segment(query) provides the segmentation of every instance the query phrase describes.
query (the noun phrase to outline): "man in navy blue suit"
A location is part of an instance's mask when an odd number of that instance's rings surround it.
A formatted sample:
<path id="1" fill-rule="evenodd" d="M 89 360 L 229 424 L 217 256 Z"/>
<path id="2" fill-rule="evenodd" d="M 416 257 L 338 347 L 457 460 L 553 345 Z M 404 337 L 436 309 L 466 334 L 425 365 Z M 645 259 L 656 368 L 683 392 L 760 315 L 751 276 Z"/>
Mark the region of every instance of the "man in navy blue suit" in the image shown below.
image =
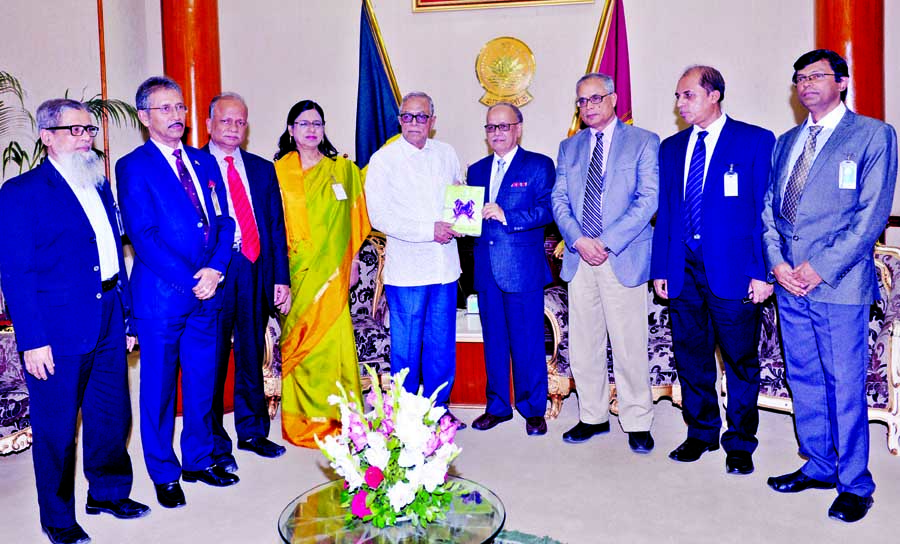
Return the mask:
<path id="1" fill-rule="evenodd" d="M 474 429 L 487 430 L 513 418 L 510 397 L 510 355 L 512 363 L 516 408 L 526 420 L 526 432 L 530 435 L 544 435 L 547 430 L 545 414 L 548 383 L 543 339 L 543 286 L 552 280 L 545 255 L 543 227 L 551 222 L 550 194 L 556 176 L 553 162 L 549 157 L 524 150 L 517 144 L 522 132 L 523 115 L 517 107 L 508 103 L 498 103 L 488 109 L 485 130 L 493 153 L 469 167 L 467 178 L 468 185 L 485 187 L 482 236 L 474 240 L 474 287 L 478 291 L 479 309 L 483 333 L 487 381 L 487 403 L 485 412 L 471 424 Z"/>
<path id="2" fill-rule="evenodd" d="M 141 123 L 149 130 L 150 140 L 118 161 L 115 167 L 125 228 L 136 252 L 132 278 L 135 317 L 141 340 L 140 382 L 141 432 L 145 461 L 161 506 L 172 508 L 186 504 L 179 480 L 200 481 L 217 487 L 237 484 L 238 478 L 213 463 L 212 406 L 216 375 L 217 324 L 223 297 L 220 286 L 231 257 L 235 225 L 227 213 L 226 188 L 212 156 L 181 144 L 187 110 L 180 87 L 168 77 L 151 77 L 139 86 L 135 101 Z M 184 426 L 181 435 L 182 461 L 175 456 L 173 445 L 177 372 L 180 364 L 182 372 Z"/>
<path id="3" fill-rule="evenodd" d="M 272 458 L 285 454 L 285 448 L 268 440 L 270 426 L 263 384 L 262 364 L 267 317 L 279 311 L 285 314 L 289 311 L 291 302 L 284 215 L 279 187 L 274 168 L 271 162 L 241 149 L 247 130 L 248 107 L 242 97 L 235 93 L 223 93 L 211 100 L 207 125 L 211 141 L 203 149 L 212 154 L 228 187 L 228 214 L 236 221 L 236 227 L 231 261 L 225 274 L 223 308 L 220 314 L 216 388 L 214 400 L 214 463 L 232 472 L 238 469 L 232 453 L 232 441 L 222 425 L 225 378 L 233 339 L 235 369 L 234 374 L 234 417 L 239 449 L 253 452 L 263 457 Z"/>
<path id="4" fill-rule="evenodd" d="M 125 354 L 135 343 L 131 320 L 129 283 L 123 259 L 117 213 L 109 182 L 105 179 L 102 160 L 91 148 L 97 130 L 85 105 L 69 99 L 52 99 L 41 104 L 36 112 L 40 137 L 47 149 L 47 159 L 37 168 L 5 183 L 0 191 L 0 213 L 7 229 L 0 239 L 0 269 L 17 342 L 25 366 L 34 441 L 33 457 L 42 529 L 53 543 L 79 543 L 91 540 L 74 519 L 74 481 L 78 412 L 82 410 L 84 471 L 89 483 L 86 510 L 87 514 L 109 513 L 119 518 L 136 518 L 148 514 L 149 508 L 128 498 L 132 487 L 132 467 L 126 444 L 132 423 Z"/>
<path id="5" fill-rule="evenodd" d="M 719 449 L 721 421 L 716 386 L 718 369 L 714 346 L 719 345 L 724 363 L 728 395 L 726 415 L 728 427 L 720 441 L 726 452 L 726 471 L 731 474 L 750 474 L 753 470 L 752 453 L 757 446 L 759 369 L 758 347 L 761 319 L 760 304 L 772 294 L 763 262 L 761 213 L 769 175 L 774 136 L 770 131 L 732 119 L 720 110 L 726 87 L 720 71 L 708 66 L 691 66 L 679 78 L 675 94 L 679 114 L 692 126 L 662 141 L 659 153 L 660 175 L 659 205 L 651 259 L 651 275 L 657 295 L 670 301 L 674 354 L 683 395 L 683 417 L 688 428 L 687 439 L 668 456 L 679 462 L 695 462 L 703 453 Z"/>

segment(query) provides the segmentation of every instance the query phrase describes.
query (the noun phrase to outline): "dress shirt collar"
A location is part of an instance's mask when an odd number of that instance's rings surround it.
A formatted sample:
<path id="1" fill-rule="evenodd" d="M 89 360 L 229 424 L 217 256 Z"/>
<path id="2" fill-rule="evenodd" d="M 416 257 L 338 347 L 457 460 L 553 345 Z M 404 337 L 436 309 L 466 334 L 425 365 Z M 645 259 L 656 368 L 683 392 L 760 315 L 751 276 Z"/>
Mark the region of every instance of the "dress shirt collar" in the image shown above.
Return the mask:
<path id="1" fill-rule="evenodd" d="M 695 138 L 702 131 L 707 131 L 706 141 L 717 141 L 725 124 L 727 117 L 723 112 L 716 120 L 709 124 L 706 128 L 702 128 L 697 125 L 693 125 L 691 136 Z"/>
<path id="2" fill-rule="evenodd" d="M 219 162 L 223 162 L 226 157 L 233 157 L 235 165 L 242 162 L 242 155 L 239 148 L 236 148 L 233 153 L 228 153 L 220 147 L 215 144 L 211 139 L 208 145 L 210 154 L 212 154 Z"/>
<path id="3" fill-rule="evenodd" d="M 613 133 L 618 123 L 618 119 L 614 118 L 606 127 L 599 131 L 596 129 L 591 127 L 590 130 L 592 137 L 592 142 L 596 141 L 596 134 L 602 131 L 605 144 L 609 144 L 611 141 Z"/>
<path id="4" fill-rule="evenodd" d="M 408 157 L 420 152 L 425 151 L 431 150 L 433 146 L 431 138 L 426 139 L 425 145 L 421 149 L 417 147 L 409 142 L 402 135 L 399 139 L 404 155 Z"/>
<path id="5" fill-rule="evenodd" d="M 504 156 L 500 156 L 495 152 L 493 155 L 493 163 L 495 166 L 499 159 L 503 159 L 507 170 L 520 146 L 516 145 Z"/>
<path id="6" fill-rule="evenodd" d="M 178 143 L 178 147 L 173 148 L 156 140 L 152 138 L 149 140 L 154 143 L 166 158 L 174 160 L 173 153 L 176 149 L 182 150 L 182 159 L 186 161 L 186 154 L 183 145 L 180 140 Z"/>
<path id="7" fill-rule="evenodd" d="M 843 117 L 847 110 L 846 106 L 842 101 L 832 111 L 827 114 L 817 123 L 813 121 L 811 113 L 809 114 L 804 128 L 814 125 L 821 126 L 825 130 L 834 130 Z"/>

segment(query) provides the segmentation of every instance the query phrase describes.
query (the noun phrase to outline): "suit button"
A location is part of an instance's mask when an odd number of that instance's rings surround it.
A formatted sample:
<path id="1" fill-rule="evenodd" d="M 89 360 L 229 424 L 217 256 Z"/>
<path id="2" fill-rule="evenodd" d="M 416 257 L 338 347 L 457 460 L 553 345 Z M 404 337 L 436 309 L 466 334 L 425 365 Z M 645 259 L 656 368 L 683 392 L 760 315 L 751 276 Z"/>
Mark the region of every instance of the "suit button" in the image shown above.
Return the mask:
<path id="1" fill-rule="evenodd" d="M 93 269 L 94 272 L 99 271 L 99 266 L 94 266 Z"/>
<path id="2" fill-rule="evenodd" d="M 89 240 L 93 243 L 96 243 L 96 237 L 93 237 Z"/>
<path id="3" fill-rule="evenodd" d="M 800 239 L 799 236 L 795 235 L 794 234 L 793 239 L 794 241 L 798 241 Z"/>
<path id="4" fill-rule="evenodd" d="M 203 223 L 202 222 L 198 222 L 197 224 L 197 228 L 201 228 L 203 227 Z"/>
<path id="5" fill-rule="evenodd" d="M 97 292 L 96 297 L 98 300 L 102 298 L 102 294 Z"/>
<path id="6" fill-rule="evenodd" d="M 694 234 L 693 237 L 693 239 L 698 240 L 702 237 L 701 236 L 700 234 Z"/>
<path id="7" fill-rule="evenodd" d="M 494 243 L 494 241 L 489 241 L 489 245 L 493 245 Z"/>

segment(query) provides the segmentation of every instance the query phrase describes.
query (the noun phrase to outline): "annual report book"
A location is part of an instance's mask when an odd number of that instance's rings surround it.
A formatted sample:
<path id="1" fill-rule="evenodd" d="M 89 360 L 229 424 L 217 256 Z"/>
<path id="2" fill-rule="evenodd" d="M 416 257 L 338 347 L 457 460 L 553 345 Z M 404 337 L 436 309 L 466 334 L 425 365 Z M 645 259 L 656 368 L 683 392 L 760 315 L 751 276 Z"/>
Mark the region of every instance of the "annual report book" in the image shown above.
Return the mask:
<path id="1" fill-rule="evenodd" d="M 482 211 L 484 200 L 484 187 L 480 187 L 464 185 L 449 185 L 446 190 L 444 202 L 443 220 L 451 224 L 456 232 L 470 236 L 480 236 L 482 229 Z"/>

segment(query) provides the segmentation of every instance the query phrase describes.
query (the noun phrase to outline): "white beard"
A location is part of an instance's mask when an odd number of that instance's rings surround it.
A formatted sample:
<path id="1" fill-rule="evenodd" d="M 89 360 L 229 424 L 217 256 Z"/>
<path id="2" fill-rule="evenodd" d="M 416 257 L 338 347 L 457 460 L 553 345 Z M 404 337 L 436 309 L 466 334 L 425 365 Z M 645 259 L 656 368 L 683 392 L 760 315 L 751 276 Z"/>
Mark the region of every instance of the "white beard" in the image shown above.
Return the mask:
<path id="1" fill-rule="evenodd" d="M 83 152 L 74 152 L 70 154 L 62 155 L 56 159 L 62 168 L 66 179 L 74 185 L 84 188 L 101 187 L 105 181 L 105 173 L 104 162 L 97 153 L 91 150 Z"/>

